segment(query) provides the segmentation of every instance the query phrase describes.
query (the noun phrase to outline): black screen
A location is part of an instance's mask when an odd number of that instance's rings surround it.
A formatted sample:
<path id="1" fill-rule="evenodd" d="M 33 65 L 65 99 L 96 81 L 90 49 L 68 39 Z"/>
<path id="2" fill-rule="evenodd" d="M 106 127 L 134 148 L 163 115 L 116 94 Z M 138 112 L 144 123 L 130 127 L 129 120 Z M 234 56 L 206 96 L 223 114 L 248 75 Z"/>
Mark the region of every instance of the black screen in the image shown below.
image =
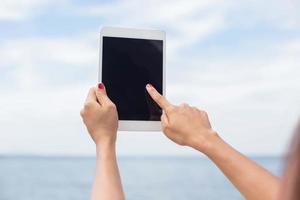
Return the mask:
<path id="1" fill-rule="evenodd" d="M 102 80 L 106 88 L 109 98 L 116 104 L 120 121 L 121 120 L 143 120 L 160 121 L 161 110 L 148 94 L 145 88 L 146 84 L 149 83 L 153 85 L 160 93 L 162 93 L 163 71 L 163 40 L 136 39 L 112 37 L 103 37 L 102 68 Z"/>

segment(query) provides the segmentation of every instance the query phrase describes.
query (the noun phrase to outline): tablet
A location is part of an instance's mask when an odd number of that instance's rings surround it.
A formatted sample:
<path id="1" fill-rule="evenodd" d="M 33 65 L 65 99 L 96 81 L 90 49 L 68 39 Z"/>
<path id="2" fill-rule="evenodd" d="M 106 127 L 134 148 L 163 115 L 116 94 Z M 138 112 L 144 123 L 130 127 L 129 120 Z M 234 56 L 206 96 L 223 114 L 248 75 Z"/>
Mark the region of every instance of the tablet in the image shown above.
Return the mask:
<path id="1" fill-rule="evenodd" d="M 162 112 L 158 105 L 151 99 L 145 88 L 146 84 L 150 83 L 163 95 L 165 95 L 165 49 L 166 43 L 165 36 L 165 32 L 156 30 L 146 30 L 108 27 L 103 27 L 100 33 L 100 47 L 99 82 L 103 82 L 106 88 L 107 93 L 109 97 L 115 104 L 118 110 L 119 122 L 119 130 L 124 131 L 161 131 L 160 118 Z"/>

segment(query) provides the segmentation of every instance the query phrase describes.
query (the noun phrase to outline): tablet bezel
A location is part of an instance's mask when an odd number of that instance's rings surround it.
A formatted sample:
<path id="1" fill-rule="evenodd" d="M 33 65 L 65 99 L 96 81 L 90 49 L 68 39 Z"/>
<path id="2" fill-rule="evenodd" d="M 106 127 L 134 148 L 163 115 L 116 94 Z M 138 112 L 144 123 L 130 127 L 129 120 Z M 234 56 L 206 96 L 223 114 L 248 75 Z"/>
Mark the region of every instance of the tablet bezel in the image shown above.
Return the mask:
<path id="1" fill-rule="evenodd" d="M 100 33 L 100 41 L 99 64 L 99 69 L 98 78 L 99 82 L 102 82 L 102 50 L 103 52 L 102 45 L 103 37 L 106 36 L 110 37 L 131 38 L 140 39 L 144 39 L 163 40 L 163 66 L 162 89 L 162 95 L 165 96 L 165 86 L 166 78 L 165 80 L 166 71 L 165 67 L 166 59 L 166 35 L 164 31 L 154 30 L 147 30 L 127 28 L 106 27 L 102 27 Z M 124 120 L 119 120 L 119 126 L 118 130 L 123 131 L 161 131 L 161 126 L 160 121 L 144 121 Z"/>

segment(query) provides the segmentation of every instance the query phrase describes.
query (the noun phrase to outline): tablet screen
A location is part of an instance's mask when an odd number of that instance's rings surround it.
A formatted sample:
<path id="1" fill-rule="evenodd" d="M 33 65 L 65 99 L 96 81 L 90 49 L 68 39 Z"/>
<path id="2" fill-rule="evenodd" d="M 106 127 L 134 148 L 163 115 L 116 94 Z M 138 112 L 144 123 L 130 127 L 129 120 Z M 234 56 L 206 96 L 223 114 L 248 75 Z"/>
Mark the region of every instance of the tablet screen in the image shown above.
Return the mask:
<path id="1" fill-rule="evenodd" d="M 116 104 L 119 116 L 119 120 L 129 120 L 158 121 L 160 120 L 161 110 L 148 94 L 145 88 L 146 84 L 150 83 L 162 94 L 163 74 L 163 40 L 136 39 L 128 38 L 111 37 L 103 36 L 102 59 L 102 81 L 105 85 L 108 95 L 112 101 Z"/>

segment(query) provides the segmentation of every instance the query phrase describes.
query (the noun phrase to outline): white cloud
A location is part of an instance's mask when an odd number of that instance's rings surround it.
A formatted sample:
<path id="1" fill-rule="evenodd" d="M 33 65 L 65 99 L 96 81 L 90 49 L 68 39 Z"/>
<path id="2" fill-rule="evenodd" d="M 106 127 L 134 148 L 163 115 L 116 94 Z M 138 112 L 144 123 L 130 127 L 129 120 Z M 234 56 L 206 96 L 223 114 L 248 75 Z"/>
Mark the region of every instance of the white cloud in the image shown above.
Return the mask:
<path id="1" fill-rule="evenodd" d="M 96 71 L 98 64 L 98 54 L 99 50 L 97 34 L 93 37 L 88 34 L 82 36 L 63 38 L 49 38 L 49 37 L 13 39 L 5 41 L 0 47 L 0 71 L 2 69 L 10 72 L 11 79 L 13 79 L 14 84 L 19 88 L 30 90 L 41 86 L 45 87 L 47 82 L 55 78 L 46 73 L 52 68 L 57 70 L 56 74 L 65 73 L 66 80 L 73 75 L 72 72 L 77 68 L 82 71 L 90 69 L 93 67 Z M 66 67 L 68 70 L 61 70 Z"/>
<path id="2" fill-rule="evenodd" d="M 291 1 L 279 0 L 269 0 L 265 1 L 255 0 L 246 0 L 244 1 L 230 1 L 231 8 L 227 14 L 238 26 L 248 28 L 254 27 L 258 25 L 266 25 L 282 29 L 298 29 L 300 26 L 299 20 L 300 21 L 299 7 L 300 5 L 299 1 L 289 0 Z"/>
<path id="3" fill-rule="evenodd" d="M 260 26 L 267 26 L 284 29 L 296 29 L 300 27 L 300 15 L 297 9 L 299 5 L 296 1 L 272 0 L 265 1 L 253 0 L 240 1 L 206 0 L 201 1 L 197 0 L 189 0 L 191 1 L 179 0 L 175 1 L 169 0 L 164 1 L 154 0 L 149 1 L 130 0 L 126 1 L 117 1 L 100 3 L 88 6 L 81 6 L 77 9 L 79 14 L 84 15 L 100 17 L 105 21 L 104 25 L 125 27 L 148 28 L 154 28 L 168 30 L 167 39 L 167 49 L 168 56 L 172 59 L 180 56 L 179 50 L 183 51 L 194 44 L 205 40 L 217 33 L 233 28 L 244 29 L 242 28 L 251 29 Z"/>
<path id="4" fill-rule="evenodd" d="M 194 43 L 205 39 L 215 33 L 223 29 L 227 25 L 224 19 L 223 10 L 224 0 L 197 1 L 199 0 L 186 1 L 182 0 L 174 2 L 169 0 L 165 1 L 160 1 L 156 0 L 150 1 L 128 0 L 130 1 L 125 1 L 110 3 L 104 3 L 97 5 L 87 6 L 78 8 L 78 12 L 83 15 L 98 16 L 105 19 L 105 25 L 110 25 L 125 27 L 155 28 L 159 29 L 168 30 L 167 40 L 168 42 L 168 55 L 173 57 L 180 48 L 188 47 Z"/>
<path id="5" fill-rule="evenodd" d="M 2 0 L 0 4 L 0 21 L 2 20 L 17 21 L 26 19 L 30 18 L 44 9 L 57 4 L 63 5 L 66 1 L 64 0 L 59 1 L 57 0 Z"/>
<path id="6" fill-rule="evenodd" d="M 45 38 L 41 37 L 20 39 L 14 39 L 8 40 L 3 43 L 0 48 L 0 65 L 4 66 L 5 65 L 15 66 L 28 65 L 35 65 L 43 63 L 56 63 L 76 65 L 91 64 L 97 59 L 98 41 L 97 35 L 95 33 L 95 37 L 93 40 L 85 35 L 81 37 L 57 38 Z"/>
<path id="7" fill-rule="evenodd" d="M 192 0 L 188 2 L 183 0 L 177 1 L 168 0 L 164 1 L 157 0 L 147 1 L 130 0 L 126 1 L 116 1 L 112 2 L 100 3 L 95 5 L 87 6 L 80 7 L 78 12 L 82 14 L 90 15 L 95 16 L 100 16 L 106 18 L 108 22 L 111 21 L 117 21 L 116 17 L 119 18 L 119 21 L 125 21 L 128 19 L 132 20 L 128 22 L 133 24 L 148 23 L 159 24 L 169 22 L 175 22 L 176 20 L 180 20 L 184 18 L 193 16 L 196 13 L 216 5 L 223 2 L 222 0 L 202 1 Z"/>

